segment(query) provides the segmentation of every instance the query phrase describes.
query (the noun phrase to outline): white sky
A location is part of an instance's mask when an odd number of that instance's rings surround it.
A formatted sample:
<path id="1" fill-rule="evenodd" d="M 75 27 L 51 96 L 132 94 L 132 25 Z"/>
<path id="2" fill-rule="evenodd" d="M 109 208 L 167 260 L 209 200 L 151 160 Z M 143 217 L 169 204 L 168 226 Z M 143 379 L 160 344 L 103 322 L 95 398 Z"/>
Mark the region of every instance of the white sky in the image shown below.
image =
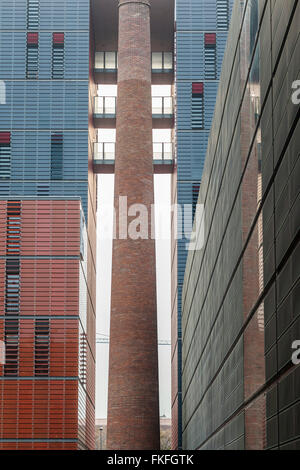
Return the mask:
<path id="1" fill-rule="evenodd" d="M 171 179 L 170 175 L 155 175 L 154 179 L 155 189 L 155 206 L 156 214 L 155 223 L 156 231 L 160 235 L 156 241 L 157 289 L 158 329 L 158 339 L 170 340 L 171 336 L 171 257 L 170 234 L 170 215 Z M 96 332 L 105 335 L 109 335 L 111 277 L 113 212 L 112 214 L 114 175 L 98 175 L 97 247 L 97 309 Z M 108 366 L 108 358 L 109 344 L 97 344 L 96 348 L 96 418 L 106 418 L 107 412 Z M 160 415 L 171 416 L 171 346 L 159 346 Z M 171 142 L 171 130 L 153 130 L 153 142 Z M 98 134 L 98 142 L 115 142 L 115 130 L 99 129 Z M 99 96 L 116 96 L 117 86 L 100 86 L 97 91 Z M 152 94 L 158 96 L 170 96 L 170 86 L 152 86 Z"/>
<path id="2" fill-rule="evenodd" d="M 98 197 L 97 230 L 98 234 L 97 247 L 97 311 L 96 332 L 109 336 L 110 299 L 111 279 L 112 242 L 111 236 L 112 232 L 112 212 L 114 175 L 98 175 Z M 165 235 L 163 240 L 162 236 L 156 242 L 157 284 L 158 330 L 158 338 L 170 340 L 171 336 L 170 320 L 171 314 L 171 284 L 170 273 L 171 269 L 170 248 L 170 217 L 166 217 L 166 210 L 170 205 L 170 175 L 155 175 L 155 193 L 156 215 L 156 230 Z M 96 418 L 106 418 L 107 410 L 108 364 L 108 358 L 109 344 L 97 344 L 96 348 Z M 171 346 L 159 346 L 160 414 L 170 417 L 171 411 Z M 165 215 L 159 218 L 159 214 Z"/>

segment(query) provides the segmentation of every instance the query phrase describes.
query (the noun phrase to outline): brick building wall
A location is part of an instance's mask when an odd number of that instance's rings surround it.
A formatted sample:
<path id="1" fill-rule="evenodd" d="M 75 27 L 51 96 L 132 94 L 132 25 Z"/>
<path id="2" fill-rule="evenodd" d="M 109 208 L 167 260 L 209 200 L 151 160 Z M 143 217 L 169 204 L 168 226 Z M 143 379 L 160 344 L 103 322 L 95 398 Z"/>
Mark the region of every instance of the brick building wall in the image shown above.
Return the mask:
<path id="1" fill-rule="evenodd" d="M 155 240 L 151 238 L 151 206 L 154 202 L 151 93 L 151 47 L 150 24 L 150 4 L 148 0 L 128 2 L 121 0 L 119 4 L 118 90 L 118 100 L 116 124 L 116 144 L 114 204 L 116 211 L 116 237 L 113 241 L 110 338 L 107 449 L 159 449 L 159 414 L 156 285 Z M 138 214 L 132 213 L 131 217 L 127 217 L 127 211 L 120 216 L 121 204 L 118 197 L 127 197 L 126 203 L 130 213 L 134 204 L 143 204 L 147 211 L 147 233 L 134 239 L 128 231 L 128 225 Z"/>

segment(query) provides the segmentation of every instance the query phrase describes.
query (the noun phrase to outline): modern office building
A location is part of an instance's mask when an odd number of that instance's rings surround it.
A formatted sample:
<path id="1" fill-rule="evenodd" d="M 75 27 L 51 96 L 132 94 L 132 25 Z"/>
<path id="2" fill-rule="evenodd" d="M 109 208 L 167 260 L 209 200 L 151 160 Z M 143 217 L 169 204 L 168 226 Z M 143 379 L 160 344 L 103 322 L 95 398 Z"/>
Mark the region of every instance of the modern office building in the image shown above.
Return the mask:
<path id="1" fill-rule="evenodd" d="M 95 309 L 96 178 L 98 173 L 116 172 L 116 203 L 119 196 L 128 195 L 130 202 L 144 203 L 149 209 L 153 201 L 153 173 L 171 173 L 174 168 L 172 142 L 152 140 L 152 130 L 174 129 L 173 87 L 174 79 L 173 55 L 174 43 L 174 0 L 161 0 L 122 2 L 107 0 L 19 0 L 9 2 L 0 0 L 0 197 L 9 204 L 11 199 L 23 207 L 28 198 L 33 201 L 47 201 L 51 205 L 59 198 L 66 200 L 80 198 L 87 228 L 86 271 L 87 296 L 79 300 L 86 304 L 86 337 L 90 358 L 86 366 L 87 385 L 86 392 L 87 429 L 94 429 L 93 416 L 94 405 Z M 159 448 L 159 428 L 154 240 L 118 241 L 114 245 L 109 411 L 108 422 L 108 445 L 117 448 L 155 448 Z M 79 414 L 82 404 L 73 400 L 64 386 L 71 383 L 62 358 L 62 368 L 51 368 L 51 334 L 54 342 L 56 332 L 50 328 L 57 320 L 47 303 L 43 315 L 49 323 L 50 367 L 43 379 L 44 394 L 61 382 L 63 388 L 57 393 L 67 408 L 70 399 Z M 2 448 L 10 445 L 20 447 L 25 438 L 28 446 L 36 447 L 41 438 L 38 433 L 25 437 L 19 433 L 24 423 L 18 421 L 23 404 L 16 397 L 17 414 L 11 416 L 13 437 L 0 437 Z M 92 431 L 86 431 L 86 440 L 73 434 L 69 437 L 60 429 L 61 421 L 57 426 L 59 438 L 54 431 L 44 431 L 43 445 L 67 447 L 66 439 L 73 439 L 69 446 L 94 447 Z M 37 384 L 33 369 L 27 368 L 24 376 L 21 362 L 14 372 L 15 397 L 25 379 Z M 55 422 L 57 412 L 33 395 L 32 409 L 39 409 Z M 167 95 L 151 97 L 151 85 L 167 85 L 171 91 Z M 6 289 L 9 270 L 10 254 L 4 250 L 5 269 L 2 279 L 2 288 Z M 118 107 L 115 97 L 105 95 L 105 85 L 118 84 Z M 103 129 L 116 130 L 117 142 L 105 142 Z M 60 284 L 67 289 L 67 274 L 65 270 Z M 56 219 L 55 211 L 50 209 L 49 224 Z M 24 311 L 18 310 L 16 315 L 18 323 Z M 139 285 L 139 293 L 131 288 L 135 282 Z M 70 373 L 76 382 L 76 366 Z M 121 426 L 120 418 L 124 412 L 127 417 Z M 45 288 L 44 298 L 53 295 Z M 2 399 L 6 401 L 8 392 L 6 387 Z M 69 319 L 63 319 L 67 332 Z M 9 381 L 4 372 L 3 384 Z M 130 52 L 127 44 L 134 44 Z M 19 345 L 27 341 L 25 335 Z M 19 274 L 22 285 L 22 269 Z M 26 358 L 20 354 L 20 362 Z M 123 385 L 118 382 L 123 376 Z M 121 293 L 126 290 L 127 298 Z M 127 366 L 124 357 L 128 357 Z"/>
<path id="2" fill-rule="evenodd" d="M 87 335 L 87 238 L 85 222 L 80 200 L 42 199 L 0 200 L 0 232 L 1 236 L 0 255 L 1 286 L 0 291 L 0 339 L 5 343 L 6 351 L 5 365 L 0 365 L 0 449 L 18 450 L 23 449 L 92 449 L 94 445 L 94 430 L 93 375 L 87 371 L 92 370 L 94 358 Z"/>
<path id="3" fill-rule="evenodd" d="M 182 334 L 181 327 L 181 295 L 191 227 L 199 192 L 211 123 L 213 115 L 223 57 L 231 14 L 233 0 L 177 0 L 176 5 L 176 134 L 177 159 L 175 171 L 172 180 L 172 203 L 180 205 L 181 209 L 173 218 L 172 223 L 173 235 L 177 232 L 178 240 L 172 238 L 173 243 L 172 248 L 172 434 L 173 448 L 181 447 L 182 422 L 181 415 L 182 388 L 181 379 Z"/>
<path id="4" fill-rule="evenodd" d="M 293 99 L 293 82 L 299 78 L 300 41 L 299 36 L 300 8 L 299 2 L 288 0 L 284 2 L 265 0 L 245 0 L 235 2 L 203 174 L 198 202 L 204 209 L 196 223 L 199 244 L 198 249 L 189 252 L 182 295 L 182 330 L 183 346 L 182 369 L 183 445 L 184 449 L 299 449 L 299 397 L 300 367 L 292 360 L 293 342 L 300 338 L 299 292 L 299 100 Z"/>
<path id="5" fill-rule="evenodd" d="M 1 315 L 5 316 L 2 334 L 16 343 L 11 350 L 18 355 L 18 367 L 6 365 L 1 377 L 0 448 L 46 447 L 55 448 L 94 448 L 95 312 L 96 176 L 93 171 L 92 151 L 95 134 L 92 113 L 92 97 L 96 94 L 93 76 L 93 36 L 90 24 L 90 0 L 20 0 L 9 2 L 0 0 L 0 80 L 5 93 L 0 102 L 0 197 L 7 200 L 7 206 L 2 202 L 3 232 L 2 267 L 1 284 L 6 294 L 6 303 L 14 291 L 16 305 L 12 311 L 2 302 Z M 81 199 L 87 230 L 87 244 L 85 253 L 87 294 L 81 299 L 77 299 L 80 280 L 79 271 L 79 247 L 72 247 L 72 237 L 78 238 L 80 225 L 78 201 L 76 220 L 69 228 L 58 223 L 65 217 L 69 220 L 69 209 L 56 209 L 56 198 L 67 200 L 74 198 Z M 87 385 L 82 384 L 78 367 L 78 343 L 79 319 L 78 303 L 86 302 L 86 323 L 83 327 L 88 358 L 86 365 Z M 48 336 L 48 368 L 43 369 L 42 379 L 37 371 L 38 341 L 44 330 Z M 52 247 L 54 234 L 49 238 L 45 235 L 53 226 L 60 234 Z M 44 215 L 42 203 L 33 201 L 41 199 L 47 200 L 46 212 L 49 220 Z M 74 298 L 72 303 L 68 289 L 74 283 Z M 10 284 L 10 276 L 16 277 L 17 288 Z M 87 421 L 77 425 L 77 415 Z M 12 249 L 20 243 L 20 254 Z M 66 247 L 60 252 L 59 243 Z M 63 352 L 59 343 L 65 344 Z M 5 415 L 7 409 L 11 415 Z M 70 262 L 74 267 L 69 269 Z"/>

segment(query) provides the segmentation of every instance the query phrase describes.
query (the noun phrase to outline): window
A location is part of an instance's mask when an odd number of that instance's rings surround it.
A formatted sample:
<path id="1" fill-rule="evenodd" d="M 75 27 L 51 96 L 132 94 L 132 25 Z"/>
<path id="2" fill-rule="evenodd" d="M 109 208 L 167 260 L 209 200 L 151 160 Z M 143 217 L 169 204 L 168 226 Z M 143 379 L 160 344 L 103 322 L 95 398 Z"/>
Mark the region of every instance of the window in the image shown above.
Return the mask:
<path id="1" fill-rule="evenodd" d="M 49 376 L 49 356 L 50 334 L 50 325 L 48 319 L 42 320 L 36 320 L 35 323 L 35 376 Z"/>
<path id="2" fill-rule="evenodd" d="M 7 256 L 18 256 L 20 253 L 20 246 L 21 224 L 21 205 L 20 201 L 8 201 L 7 206 L 7 230 L 6 248 Z"/>
<path id="3" fill-rule="evenodd" d="M 203 82 L 192 83 L 192 129 L 198 130 L 204 130 L 204 86 Z"/>
<path id="4" fill-rule="evenodd" d="M 19 259 L 6 259 L 6 275 L 5 310 L 5 315 L 19 315 L 19 310 L 20 278 L 20 264 Z"/>
<path id="5" fill-rule="evenodd" d="M 38 33 L 27 33 L 27 47 L 26 70 L 26 75 L 27 79 L 37 79 L 38 77 L 38 44 L 39 38 Z"/>
<path id="6" fill-rule="evenodd" d="M 200 183 L 194 183 L 192 187 L 192 217 L 194 222 L 195 212 L 196 214 L 196 209 L 198 201 L 199 191 L 200 187 Z"/>
<path id="7" fill-rule="evenodd" d="M 37 187 L 37 195 L 40 196 L 49 196 L 49 185 L 47 184 L 38 184 Z"/>
<path id="8" fill-rule="evenodd" d="M 216 34 L 214 33 L 206 33 L 205 36 L 205 78 L 208 79 L 216 79 L 217 77 L 217 73 L 216 50 Z"/>
<path id="9" fill-rule="evenodd" d="M 86 386 L 86 372 L 87 352 L 87 341 L 86 336 L 84 332 L 80 332 L 80 342 L 79 346 L 80 350 L 79 374 L 79 378 L 82 384 Z"/>
<path id="10" fill-rule="evenodd" d="M 64 77 L 64 33 L 53 33 L 52 54 L 52 78 L 55 79 L 63 79 Z"/>
<path id="11" fill-rule="evenodd" d="M 117 60 L 117 52 L 110 52 L 106 51 L 108 52 L 96 52 L 95 57 L 95 68 L 98 69 L 112 70 L 116 70 L 118 65 Z"/>
<path id="12" fill-rule="evenodd" d="M 172 52 L 153 52 L 152 55 L 152 71 L 169 71 L 173 70 L 173 56 Z"/>
<path id="13" fill-rule="evenodd" d="M 10 179 L 11 175 L 11 136 L 10 132 L 0 132 L 0 180 L 6 179 Z"/>
<path id="14" fill-rule="evenodd" d="M 31 30 L 34 29 L 38 29 L 39 25 L 39 0 L 27 0 L 27 29 Z"/>
<path id="15" fill-rule="evenodd" d="M 226 30 L 227 32 L 229 25 L 229 0 L 217 0 L 217 29 L 222 30 Z"/>
<path id="16" fill-rule="evenodd" d="M 60 133 L 55 133 L 51 135 L 51 179 L 54 180 L 61 180 L 63 177 L 63 135 Z"/>
<path id="17" fill-rule="evenodd" d="M 19 323 L 18 319 L 6 319 L 5 322 L 5 332 L 4 330 L 5 342 L 6 356 L 4 368 L 4 376 L 18 376 L 18 366 L 19 362 L 18 358 L 19 354 Z"/>

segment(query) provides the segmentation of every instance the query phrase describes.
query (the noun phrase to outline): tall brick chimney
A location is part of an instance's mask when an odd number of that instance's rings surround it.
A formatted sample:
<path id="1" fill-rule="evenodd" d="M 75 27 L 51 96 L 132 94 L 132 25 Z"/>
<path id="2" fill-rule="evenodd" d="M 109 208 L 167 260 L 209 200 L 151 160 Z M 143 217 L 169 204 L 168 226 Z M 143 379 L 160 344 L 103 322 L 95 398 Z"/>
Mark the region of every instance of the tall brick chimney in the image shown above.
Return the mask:
<path id="1" fill-rule="evenodd" d="M 151 239 L 151 228 L 150 224 L 151 206 L 154 202 L 153 171 L 151 78 L 150 5 L 150 0 L 119 0 L 118 88 L 116 138 L 115 184 L 115 206 L 117 213 L 116 236 L 113 247 L 111 310 L 107 444 L 108 449 L 128 450 L 159 449 L 159 410 L 156 293 L 155 241 Z M 126 231 L 127 221 L 118 219 L 119 196 L 127 197 L 128 209 L 133 204 L 144 204 L 148 210 L 148 239 L 140 239 L 120 238 L 120 233 Z"/>

